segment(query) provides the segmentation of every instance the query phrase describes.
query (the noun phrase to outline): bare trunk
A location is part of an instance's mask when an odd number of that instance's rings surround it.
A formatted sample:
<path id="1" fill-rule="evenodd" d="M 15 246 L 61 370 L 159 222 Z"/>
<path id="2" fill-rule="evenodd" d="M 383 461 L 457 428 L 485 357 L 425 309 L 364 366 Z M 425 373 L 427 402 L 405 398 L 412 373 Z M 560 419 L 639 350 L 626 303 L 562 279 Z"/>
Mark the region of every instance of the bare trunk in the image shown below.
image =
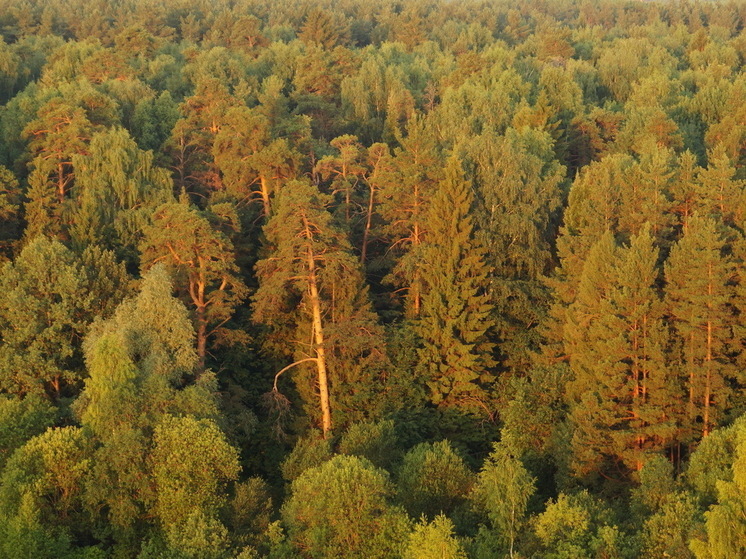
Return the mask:
<path id="1" fill-rule="evenodd" d="M 703 437 L 709 436 L 710 428 L 710 404 L 713 360 L 712 349 L 713 342 L 712 311 L 713 280 L 712 275 L 712 265 L 708 265 L 708 310 L 707 333 L 706 370 L 704 398 L 703 429 Z"/>
<path id="2" fill-rule="evenodd" d="M 58 165 L 58 171 L 57 169 L 58 177 L 58 190 L 57 194 L 59 203 L 62 204 L 65 199 L 65 186 L 64 167 L 64 163 L 60 162 Z"/>
<path id="3" fill-rule="evenodd" d="M 315 258 L 310 244 L 307 250 L 307 263 L 309 275 L 309 282 L 310 302 L 312 313 L 312 323 L 315 346 L 316 360 L 322 419 L 322 430 L 324 438 L 328 438 L 332 428 L 329 395 L 328 377 L 325 356 L 323 328 L 321 314 L 321 305 L 317 282 L 315 262 Z M 306 218 L 304 216 L 304 224 L 309 242 L 311 238 L 310 228 Z"/>
<path id="4" fill-rule="evenodd" d="M 199 362 L 199 369 L 200 371 L 204 370 L 206 358 L 207 332 L 207 326 L 204 307 L 197 307 L 196 313 L 197 315 L 197 351 Z"/>
<path id="5" fill-rule="evenodd" d="M 365 265 L 367 254 L 367 247 L 372 220 L 372 216 L 374 204 L 374 199 L 375 189 L 371 184 L 370 189 L 367 212 L 366 222 L 363 235 L 361 253 L 361 263 Z"/>
<path id="6" fill-rule="evenodd" d="M 262 176 L 260 178 L 260 190 L 265 218 L 268 218 L 270 213 L 270 200 L 269 185 L 266 177 Z"/>

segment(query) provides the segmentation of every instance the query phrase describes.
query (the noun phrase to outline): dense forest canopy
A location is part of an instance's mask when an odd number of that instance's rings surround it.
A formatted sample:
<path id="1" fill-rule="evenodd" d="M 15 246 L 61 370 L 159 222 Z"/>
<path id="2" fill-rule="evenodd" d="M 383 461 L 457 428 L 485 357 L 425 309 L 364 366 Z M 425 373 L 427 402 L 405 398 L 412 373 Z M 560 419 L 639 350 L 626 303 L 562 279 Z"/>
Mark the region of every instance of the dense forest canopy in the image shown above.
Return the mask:
<path id="1" fill-rule="evenodd" d="M 737 1 L 281 0 L 0 0 L 0 558 L 82 559 L 499 558 L 630 558 L 732 559 L 746 555 L 746 189 L 746 3 Z"/>

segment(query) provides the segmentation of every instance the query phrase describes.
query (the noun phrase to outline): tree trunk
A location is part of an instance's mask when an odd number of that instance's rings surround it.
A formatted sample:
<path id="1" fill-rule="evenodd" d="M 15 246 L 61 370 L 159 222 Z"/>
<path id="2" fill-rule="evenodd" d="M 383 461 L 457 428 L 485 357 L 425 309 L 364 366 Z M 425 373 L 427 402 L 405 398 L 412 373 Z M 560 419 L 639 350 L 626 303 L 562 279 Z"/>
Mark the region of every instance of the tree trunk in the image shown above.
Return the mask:
<path id="1" fill-rule="evenodd" d="M 369 234 L 371 228 L 375 189 L 371 184 L 370 189 L 367 212 L 366 218 L 366 222 L 363 235 L 361 253 L 361 263 L 364 267 L 366 261 L 367 253 L 367 249 Z"/>
<path id="2" fill-rule="evenodd" d="M 307 250 L 307 263 L 309 274 L 309 284 L 310 302 L 312 313 L 312 324 L 315 347 L 322 420 L 322 431 L 325 439 L 329 437 L 332 428 L 329 396 L 328 377 L 325 356 L 323 328 L 321 314 L 321 303 L 319 294 L 316 274 L 315 257 L 310 244 Z M 303 219 L 307 238 L 310 242 L 312 238 L 308 221 L 305 217 Z"/>
<path id="3" fill-rule="evenodd" d="M 267 180 L 265 176 L 260 176 L 260 191 L 263 207 L 264 213 L 264 217 L 268 219 L 270 212 L 270 200 L 269 185 Z"/>

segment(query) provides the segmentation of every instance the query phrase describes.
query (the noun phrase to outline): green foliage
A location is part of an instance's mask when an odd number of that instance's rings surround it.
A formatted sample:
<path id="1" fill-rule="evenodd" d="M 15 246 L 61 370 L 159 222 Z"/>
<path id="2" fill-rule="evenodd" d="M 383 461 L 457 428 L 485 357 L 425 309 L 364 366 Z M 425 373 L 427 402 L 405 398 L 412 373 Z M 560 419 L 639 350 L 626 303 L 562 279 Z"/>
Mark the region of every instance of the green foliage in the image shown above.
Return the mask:
<path id="1" fill-rule="evenodd" d="M 474 508 L 480 513 L 480 517 L 486 517 L 495 532 L 502 549 L 507 549 L 512 554 L 526 521 L 526 516 L 528 503 L 535 489 L 535 480 L 529 474 L 518 457 L 514 456 L 508 446 L 502 443 L 495 443 L 493 451 L 486 460 L 479 473 L 469 496 Z"/>
<path id="2" fill-rule="evenodd" d="M 73 426 L 49 430 L 33 438 L 14 452 L 8 461 L 0 479 L 0 511 L 17 530 L 43 531 L 47 526 L 53 530 L 65 527 L 72 529 L 82 529 L 85 518 L 82 514 L 82 501 L 85 482 L 91 466 L 92 447 L 89 440 L 82 429 Z"/>
<path id="3" fill-rule="evenodd" d="M 338 453 L 348 455 L 359 456 L 367 459 L 376 467 L 390 470 L 392 466 L 398 459 L 400 455 L 394 421 L 390 420 L 385 420 L 375 423 L 353 423 L 342 436 L 338 445 Z"/>
<path id="4" fill-rule="evenodd" d="M 716 482 L 717 494 L 717 504 L 713 505 L 705 515 L 706 539 L 693 538 L 690 547 L 697 559 L 722 559 L 741 556 L 746 552 L 746 525 L 744 521 L 746 509 L 746 500 L 743 495 L 746 488 L 746 424 L 741 420 L 733 426 L 736 448 L 732 463 L 732 480 L 722 480 Z"/>
<path id="5" fill-rule="evenodd" d="M 468 493 L 474 481 L 474 476 L 462 459 L 454 450 L 448 440 L 435 443 L 421 443 L 405 454 L 396 476 L 398 488 L 398 497 L 411 517 L 418 518 L 423 515 L 429 519 L 433 519 L 440 513 L 449 515 L 464 504 Z"/>
<path id="6" fill-rule="evenodd" d="M 722 481 L 732 481 L 732 472 L 731 467 L 735 457 L 737 442 L 737 429 L 732 426 L 717 429 L 700 442 L 690 459 L 685 472 L 685 481 L 703 506 L 707 507 L 715 502 L 717 498 L 717 484 Z"/>
<path id="7" fill-rule="evenodd" d="M 464 180 L 460 160 L 451 157 L 445 171 L 445 177 L 431 202 L 430 211 L 427 218 L 427 238 L 419 248 L 422 265 L 419 275 L 424 288 L 419 318 L 416 323 L 416 330 L 422 342 L 422 347 L 419 353 L 420 367 L 434 404 L 445 407 L 458 407 L 472 410 L 485 405 L 486 396 L 484 388 L 493 378 L 488 369 L 493 363 L 490 357 L 492 346 L 487 339 L 486 333 L 489 327 L 489 316 L 493 309 L 485 292 L 488 284 L 485 248 L 473 237 L 473 224 L 470 213 L 472 202 L 468 183 Z"/>
<path id="8" fill-rule="evenodd" d="M 451 521 L 444 515 L 437 515 L 430 524 L 424 519 L 414 527 L 414 531 L 410 535 L 403 557 L 405 559 L 466 559 L 467 556 L 461 544 L 454 534 L 454 527 Z"/>
<path id="9" fill-rule="evenodd" d="M 332 458 L 331 442 L 327 439 L 322 438 L 319 432 L 315 431 L 311 431 L 304 437 L 299 439 L 294 446 L 292 451 L 284 461 L 281 467 L 283 477 L 286 481 L 291 482 L 298 478 L 303 472 L 310 468 L 319 466 L 325 462 Z"/>
<path id="10" fill-rule="evenodd" d="M 228 443 L 224 435 L 213 421 L 206 419 L 197 420 L 191 417 L 166 417 L 155 428 L 153 437 L 154 447 L 150 457 L 152 464 L 152 476 L 156 494 L 154 512 L 158 515 L 171 546 L 182 551 L 189 556 L 197 556 L 209 551 L 215 553 L 227 544 L 228 531 L 217 518 L 217 512 L 224 500 L 223 495 L 226 482 L 235 480 L 239 472 L 237 452 Z"/>
<path id="11" fill-rule="evenodd" d="M 77 202 L 70 229 L 72 240 L 79 246 L 86 246 L 96 243 L 115 249 L 124 257 L 132 261 L 136 258 L 136 249 L 154 208 L 172 198 L 172 182 L 166 170 L 154 166 L 152 153 L 141 151 L 127 131 L 121 128 L 115 128 L 94 134 L 85 153 L 72 157 L 72 164 L 75 174 L 75 197 Z"/>
<path id="12" fill-rule="evenodd" d="M 624 539 L 618 528 L 611 521 L 608 511 L 597 501 L 586 492 L 574 495 L 560 494 L 557 499 L 549 502 L 545 511 L 535 518 L 534 530 L 543 548 L 542 557 L 548 559 L 561 559 L 603 557 L 624 557 Z"/>
<path id="13" fill-rule="evenodd" d="M 0 324 L 0 557 L 80 559 L 195 559 L 333 557 L 727 558 L 745 556 L 743 449 L 746 315 L 746 100 L 744 10 L 739 2 L 580 2 L 403 0 L 399 2 L 229 1 L 6 0 L 0 3 Z M 271 431 L 298 442 L 291 453 Z"/>
<path id="14" fill-rule="evenodd" d="M 52 406 L 39 396 L 30 395 L 23 399 L 9 396 L 0 396 L 0 471 L 1 473 L 7 461 L 14 451 L 33 437 L 41 434 L 54 423 L 57 414 Z"/>
<path id="15" fill-rule="evenodd" d="M 152 215 L 152 224 L 145 227 L 140 248 L 143 269 L 147 269 L 154 264 L 162 262 L 171 273 L 180 291 L 193 311 L 197 341 L 197 351 L 202 365 L 204 365 L 209 340 L 214 337 L 225 342 L 230 339 L 229 331 L 225 326 L 248 291 L 240 277 L 232 241 L 221 228 L 232 229 L 237 227 L 236 220 L 223 219 L 211 212 L 201 212 L 184 202 L 170 203 L 159 206 Z"/>
<path id="16" fill-rule="evenodd" d="M 95 248 L 88 249 L 81 259 L 59 242 L 40 237 L 28 244 L 14 262 L 5 264 L 0 274 L 0 286 L 3 296 L 0 300 L 0 387 L 5 391 L 18 395 L 47 393 L 54 398 L 59 398 L 65 393 L 75 393 L 84 375 L 80 343 L 90 324 L 98 316 L 107 317 L 126 292 L 127 276 L 123 268 L 110 255 Z"/>
<path id="17" fill-rule="evenodd" d="M 297 549 L 315 558 L 329 558 L 343 556 L 352 558 L 396 556 L 400 553 L 409 530 L 408 518 L 388 501 L 393 492 L 393 487 L 385 472 L 376 468 L 365 459 L 352 456 L 338 456 L 320 466 L 307 470 L 293 482 L 290 497 L 282 508 L 282 515 L 292 541 Z"/>
<path id="18" fill-rule="evenodd" d="M 679 557 L 683 559 L 690 559 L 694 557 L 689 547 L 690 539 L 699 520 L 699 516 L 695 500 L 689 495 L 685 493 L 677 493 L 669 496 L 657 511 L 646 520 L 642 537 L 642 547 L 641 552 L 644 556 L 653 558 L 674 557 Z"/>
<path id="19" fill-rule="evenodd" d="M 228 507 L 228 522 L 231 538 L 243 545 L 259 543 L 266 535 L 269 528 L 273 512 L 272 499 L 270 495 L 270 488 L 266 482 L 258 477 L 251 477 L 245 481 L 234 484 L 233 494 Z"/>

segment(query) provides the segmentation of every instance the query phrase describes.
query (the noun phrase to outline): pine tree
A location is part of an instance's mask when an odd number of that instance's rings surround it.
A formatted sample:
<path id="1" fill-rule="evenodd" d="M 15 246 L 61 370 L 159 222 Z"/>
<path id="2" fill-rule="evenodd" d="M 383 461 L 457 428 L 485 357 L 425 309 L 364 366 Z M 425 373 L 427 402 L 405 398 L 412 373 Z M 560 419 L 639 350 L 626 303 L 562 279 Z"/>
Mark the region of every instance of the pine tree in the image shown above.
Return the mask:
<path id="1" fill-rule="evenodd" d="M 204 367 L 208 349 L 208 341 L 226 332 L 224 326 L 231 318 L 236 308 L 248 291 L 240 276 L 232 243 L 228 236 L 220 230 L 221 218 L 208 211 L 199 211 L 183 198 L 181 202 L 165 204 L 157 208 L 152 217 L 152 224 L 145 228 L 140 246 L 143 270 L 148 270 L 154 263 L 163 262 L 174 275 L 178 288 L 193 309 L 195 328 L 197 336 L 196 343 L 200 366 Z M 231 225 L 236 226 L 235 221 Z"/>
<path id="2" fill-rule="evenodd" d="M 249 109 L 243 106 L 230 109 L 225 116 L 225 122 L 216 136 L 212 150 L 215 164 L 222 174 L 222 183 L 227 192 L 232 195 L 237 202 L 242 205 L 257 199 L 261 202 L 265 219 L 269 218 L 271 207 L 271 199 L 278 183 L 294 176 L 299 165 L 299 155 L 291 146 L 287 138 L 274 138 L 270 120 L 257 109 Z"/>
<path id="3" fill-rule="evenodd" d="M 340 200 L 338 204 L 341 221 L 347 230 L 351 230 L 351 221 L 356 212 L 356 208 L 360 206 L 358 188 L 366 170 L 363 164 L 366 155 L 365 149 L 358 141 L 357 137 L 350 135 L 344 135 L 331 140 L 330 145 L 338 151 L 337 155 L 324 156 L 315 166 L 314 172 L 319 174 L 323 180 L 330 180 L 330 193 Z"/>
<path id="4" fill-rule="evenodd" d="M 405 312 L 410 317 L 418 317 L 422 305 L 423 287 L 420 272 L 422 265 L 421 245 L 426 239 L 428 227 L 428 207 L 436 190 L 440 175 L 441 163 L 439 159 L 435 139 L 425 120 L 420 118 L 412 118 L 408 125 L 408 135 L 401 139 L 402 147 L 396 151 L 394 162 L 396 170 L 382 186 L 381 215 L 386 222 L 385 233 L 393 253 L 399 257 L 393 267 L 390 280 L 405 293 Z"/>
<path id="5" fill-rule="evenodd" d="M 65 212 L 74 178 L 72 155 L 87 152 L 87 145 L 96 129 L 88 118 L 84 109 L 59 98 L 53 98 L 39 109 L 36 120 L 29 123 L 23 131 L 23 136 L 29 139 L 29 151 L 31 155 L 28 201 L 25 209 L 27 223 L 26 237 L 30 239 L 39 234 L 48 234 L 61 235 L 64 239 L 67 226 Z"/>
<path id="6" fill-rule="evenodd" d="M 675 175 L 673 150 L 654 144 L 648 144 L 638 163 L 632 166 L 624 181 L 620 184 L 621 204 L 618 226 L 618 232 L 626 239 L 638 234 L 647 222 L 650 226 L 652 233 L 660 246 L 666 246 L 671 236 L 671 218 L 670 185 Z"/>
<path id="7" fill-rule="evenodd" d="M 377 374 L 385 357 L 381 345 L 381 332 L 364 288 L 359 264 L 352 254 L 347 235 L 332 223 L 332 217 L 326 208 L 330 200 L 307 181 L 290 181 L 279 191 L 275 212 L 265 226 L 264 230 L 269 246 L 268 256 L 256 264 L 259 287 L 254 296 L 254 320 L 268 325 L 281 336 L 280 344 L 282 352 L 296 358 L 294 365 L 311 361 L 315 362 L 315 379 L 306 377 L 298 380 L 296 384 L 308 407 L 315 408 L 318 393 L 322 431 L 328 437 L 332 427 L 332 409 L 336 405 L 335 413 L 360 409 L 370 390 L 376 391 Z"/>
<path id="8" fill-rule="evenodd" d="M 703 169 L 699 169 L 694 186 L 698 195 L 695 207 L 701 215 L 711 217 L 731 227 L 739 227 L 746 217 L 746 181 L 737 179 L 736 176 L 737 170 L 725 153 L 724 148 L 720 147 L 708 153 L 708 166 Z"/>
<path id="9" fill-rule="evenodd" d="M 673 248 L 665 266 L 666 292 L 666 305 L 675 331 L 678 351 L 673 357 L 672 367 L 680 374 L 688 392 L 687 421 L 686 430 L 689 437 L 693 437 L 698 429 L 706 437 L 718 423 L 729 402 L 729 380 L 733 375 L 729 345 L 732 341 L 733 310 L 732 305 L 732 264 L 723 252 L 724 242 L 720 235 L 715 220 L 695 215 L 690 219 L 683 237 Z"/>

